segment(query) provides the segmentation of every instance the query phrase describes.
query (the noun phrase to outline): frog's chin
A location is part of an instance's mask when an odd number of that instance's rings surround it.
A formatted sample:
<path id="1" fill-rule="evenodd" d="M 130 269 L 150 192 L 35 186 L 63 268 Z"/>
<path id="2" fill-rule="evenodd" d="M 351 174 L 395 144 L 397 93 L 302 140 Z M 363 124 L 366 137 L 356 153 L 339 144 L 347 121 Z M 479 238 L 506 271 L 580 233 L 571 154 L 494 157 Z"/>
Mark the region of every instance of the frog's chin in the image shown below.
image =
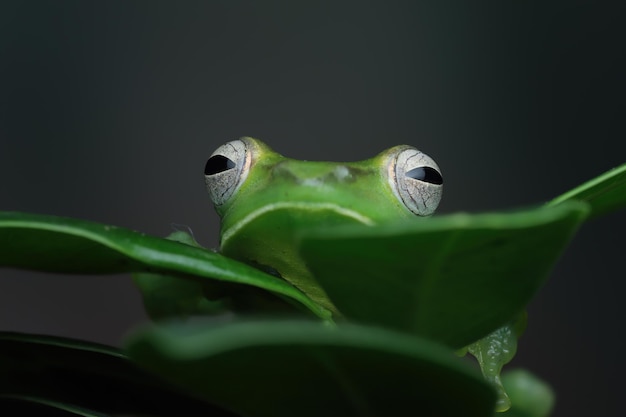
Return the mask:
<path id="1" fill-rule="evenodd" d="M 224 217 L 220 248 L 223 254 L 249 264 L 269 266 L 287 281 L 303 292 L 314 301 L 333 312 L 337 311 L 308 268 L 298 249 L 298 242 L 305 230 L 320 227 L 331 227 L 350 224 L 368 227 L 376 223 L 371 217 L 337 204 L 316 202 L 277 202 L 257 208 L 234 221 L 232 218 Z"/>
<path id="2" fill-rule="evenodd" d="M 271 214 L 285 211 L 294 213 L 318 215 L 324 212 L 331 214 L 339 218 L 344 218 L 351 223 L 359 223 L 370 226 L 376 224 L 373 219 L 356 211 L 333 203 L 315 202 L 275 202 L 261 207 L 249 213 L 222 233 L 221 240 L 222 244 L 226 244 L 230 239 L 251 224 L 262 217 Z"/>

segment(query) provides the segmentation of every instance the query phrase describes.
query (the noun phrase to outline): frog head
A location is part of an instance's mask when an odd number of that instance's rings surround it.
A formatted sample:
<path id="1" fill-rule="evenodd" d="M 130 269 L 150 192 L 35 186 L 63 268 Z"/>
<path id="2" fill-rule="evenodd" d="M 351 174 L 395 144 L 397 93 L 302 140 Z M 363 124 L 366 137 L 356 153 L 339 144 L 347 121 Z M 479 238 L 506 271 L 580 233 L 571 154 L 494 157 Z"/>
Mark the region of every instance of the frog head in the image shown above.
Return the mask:
<path id="1" fill-rule="evenodd" d="M 395 146 L 370 159 L 357 162 L 331 162 L 303 161 L 287 158 L 275 152 L 262 142 L 256 139 L 245 137 L 220 146 L 209 158 L 205 167 L 205 179 L 209 194 L 216 210 L 221 218 L 220 249 L 223 254 L 276 273 L 321 304 L 332 310 L 332 304 L 309 271 L 297 250 L 297 242 L 303 230 L 319 227 L 330 227 L 347 224 L 375 225 L 387 221 L 429 216 L 436 210 L 442 195 L 442 177 L 438 166 L 430 157 L 413 147 L 406 145 Z"/>

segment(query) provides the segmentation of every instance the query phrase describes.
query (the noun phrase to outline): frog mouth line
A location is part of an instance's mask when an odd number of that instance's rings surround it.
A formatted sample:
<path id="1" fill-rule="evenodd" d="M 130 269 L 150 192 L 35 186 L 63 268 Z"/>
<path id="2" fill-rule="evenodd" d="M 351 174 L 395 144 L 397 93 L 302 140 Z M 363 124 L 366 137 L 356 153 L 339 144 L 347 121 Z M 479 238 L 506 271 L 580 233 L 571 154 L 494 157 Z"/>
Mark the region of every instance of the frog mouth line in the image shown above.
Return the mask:
<path id="1" fill-rule="evenodd" d="M 220 238 L 223 246 L 231 237 L 248 224 L 262 215 L 271 211 L 279 209 L 297 209 L 311 211 L 332 211 L 343 216 L 353 219 L 365 225 L 371 226 L 376 223 L 370 218 L 355 211 L 336 204 L 330 203 L 291 202 L 279 202 L 264 206 L 250 213 L 226 231 Z"/>

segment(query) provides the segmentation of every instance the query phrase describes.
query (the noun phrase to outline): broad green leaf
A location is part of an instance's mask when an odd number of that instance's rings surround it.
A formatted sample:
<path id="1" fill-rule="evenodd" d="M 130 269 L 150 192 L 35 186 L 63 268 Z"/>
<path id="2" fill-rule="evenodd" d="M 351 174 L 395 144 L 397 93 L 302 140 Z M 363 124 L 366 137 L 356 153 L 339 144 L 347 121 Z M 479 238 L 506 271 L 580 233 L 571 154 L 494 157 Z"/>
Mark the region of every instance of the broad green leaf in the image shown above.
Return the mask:
<path id="1" fill-rule="evenodd" d="M 301 243 L 301 253 L 317 279 L 337 308 L 349 319 L 403 330 L 443 342 L 454 348 L 466 346 L 506 323 L 521 311 L 544 281 L 556 260 L 588 213 L 588 206 L 582 202 L 570 202 L 551 207 L 544 207 L 509 213 L 444 215 L 415 221 L 368 227 L 346 227 L 309 231 Z"/>
<path id="2" fill-rule="evenodd" d="M 101 273 L 144 272 L 185 277 L 192 279 L 208 278 L 224 282 L 255 287 L 266 290 L 285 298 L 292 299 L 320 317 L 329 318 L 331 313 L 312 301 L 301 292 L 283 280 L 214 252 L 173 241 L 150 236 L 127 229 L 82 220 L 51 216 L 11 212 L 0 212 L 0 266 L 55 272 L 96 274 Z"/>
<path id="3" fill-rule="evenodd" d="M 288 303 L 290 299 L 282 299 L 271 293 L 254 287 L 227 283 L 223 281 L 209 280 L 197 280 L 183 279 L 177 276 L 152 273 L 135 273 L 132 278 L 141 291 L 146 312 L 153 320 L 178 319 L 198 315 L 215 315 L 227 312 L 245 313 L 251 311 L 258 313 L 279 313 L 286 312 L 293 315 L 299 312 L 293 305 Z M 183 231 L 176 231 L 166 238 L 200 248 L 200 245 L 196 242 L 191 234 Z"/>
<path id="4" fill-rule="evenodd" d="M 478 372 L 458 358 L 444 346 L 406 334 L 352 324 L 329 326 L 319 322 L 301 321 L 245 321 L 226 324 L 196 323 L 189 325 L 151 326 L 137 332 L 127 342 L 127 352 L 135 362 L 209 401 L 246 416 L 298 417 L 341 416 L 489 416 L 493 410 L 495 393 Z"/>
<path id="5" fill-rule="evenodd" d="M 589 203 L 591 207 L 590 218 L 594 218 L 622 208 L 626 207 L 626 163 L 625 163 L 557 197 L 547 204 L 552 205 L 560 204 L 565 201 L 576 200 L 585 201 Z"/>
<path id="6" fill-rule="evenodd" d="M 73 417 L 77 416 L 86 417 L 108 417 L 111 415 L 88 410 L 84 408 L 43 399 L 35 397 L 12 395 L 0 395 L 0 415 L 13 416 L 25 416 L 30 415 L 52 417 Z"/>
<path id="7" fill-rule="evenodd" d="M 103 345 L 48 336 L 41 336 L 4 332 L 0 336 L 0 395 L 2 406 L 7 407 L 9 403 L 16 408 L 20 405 L 17 401 L 21 401 L 21 407 L 56 407 L 58 413 L 94 410 L 95 412 L 136 414 L 158 416 L 179 416 L 181 408 L 185 410 L 185 415 L 234 417 L 231 413 L 182 393 L 164 381 L 136 367 L 118 350 Z"/>

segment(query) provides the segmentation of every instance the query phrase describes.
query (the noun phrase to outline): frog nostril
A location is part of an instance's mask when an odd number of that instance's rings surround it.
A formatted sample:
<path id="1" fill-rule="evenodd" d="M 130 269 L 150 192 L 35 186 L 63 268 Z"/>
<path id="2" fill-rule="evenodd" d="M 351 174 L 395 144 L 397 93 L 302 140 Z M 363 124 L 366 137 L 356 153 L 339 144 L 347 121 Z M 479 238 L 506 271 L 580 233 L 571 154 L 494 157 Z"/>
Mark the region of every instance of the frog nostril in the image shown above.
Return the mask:
<path id="1" fill-rule="evenodd" d="M 352 174 L 351 170 L 347 167 L 343 165 L 339 165 L 333 169 L 332 175 L 340 182 L 349 182 L 352 178 Z"/>
<path id="2" fill-rule="evenodd" d="M 289 180 L 300 185 L 312 187 L 318 187 L 325 184 L 340 183 L 347 183 L 355 181 L 355 174 L 354 169 L 346 165 L 340 164 L 320 162 L 298 161 L 288 160 L 277 164 L 273 169 L 273 176 L 276 178 L 281 178 Z"/>

